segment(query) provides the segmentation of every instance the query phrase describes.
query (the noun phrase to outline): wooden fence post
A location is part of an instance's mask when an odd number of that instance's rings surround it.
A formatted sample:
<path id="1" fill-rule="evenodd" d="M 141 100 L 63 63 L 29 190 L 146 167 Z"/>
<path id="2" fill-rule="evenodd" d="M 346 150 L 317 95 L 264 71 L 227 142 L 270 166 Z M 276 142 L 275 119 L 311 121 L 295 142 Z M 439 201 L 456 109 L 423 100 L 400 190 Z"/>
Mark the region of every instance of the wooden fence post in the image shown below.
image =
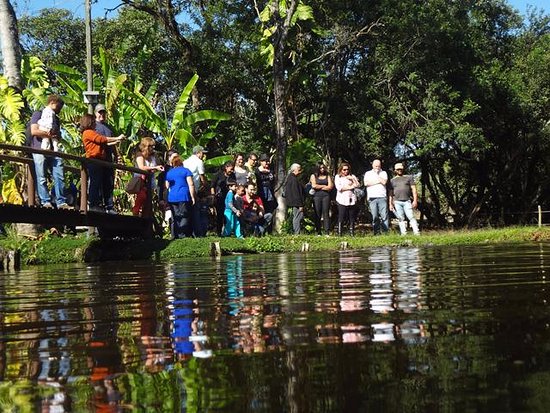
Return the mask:
<path id="1" fill-rule="evenodd" d="M 88 175 L 86 166 L 83 162 L 81 165 L 81 174 L 80 183 L 81 187 L 80 196 L 80 210 L 84 212 L 87 212 L 88 208 L 88 200 L 87 195 L 88 197 Z"/>
<path id="2" fill-rule="evenodd" d="M 34 167 L 34 163 L 30 164 L 27 164 L 27 205 L 30 206 L 34 206 L 35 204 L 35 183 L 33 171 Z"/>

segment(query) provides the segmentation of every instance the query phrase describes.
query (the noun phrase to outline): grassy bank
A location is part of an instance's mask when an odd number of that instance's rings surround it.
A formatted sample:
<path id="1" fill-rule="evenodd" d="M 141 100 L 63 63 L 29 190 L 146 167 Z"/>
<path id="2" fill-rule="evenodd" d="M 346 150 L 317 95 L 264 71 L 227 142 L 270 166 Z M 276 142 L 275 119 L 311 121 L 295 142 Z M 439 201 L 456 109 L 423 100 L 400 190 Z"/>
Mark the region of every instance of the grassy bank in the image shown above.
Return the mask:
<path id="1" fill-rule="evenodd" d="M 511 227 L 500 229 L 441 231 L 424 232 L 420 237 L 409 236 L 403 237 L 396 234 L 375 237 L 369 234 L 354 237 L 318 236 L 309 235 L 297 236 L 269 236 L 261 238 L 249 238 L 243 239 L 210 237 L 197 239 L 189 239 L 172 241 L 164 240 L 107 241 L 87 238 L 83 236 L 71 237 L 46 237 L 40 240 L 27 240 L 11 234 L 7 237 L 0 238 L 0 249 L 20 249 L 22 257 L 22 262 L 28 264 L 44 264 L 82 262 L 92 262 L 112 260 L 161 259 L 172 260 L 182 258 L 205 257 L 211 255 L 212 242 L 219 242 L 223 254 L 241 253 L 288 252 L 302 251 L 305 242 L 310 251 L 333 251 L 341 248 L 341 243 L 345 241 L 349 249 L 355 249 L 384 246 L 466 245 L 496 243 L 514 243 L 550 241 L 550 227 Z"/>

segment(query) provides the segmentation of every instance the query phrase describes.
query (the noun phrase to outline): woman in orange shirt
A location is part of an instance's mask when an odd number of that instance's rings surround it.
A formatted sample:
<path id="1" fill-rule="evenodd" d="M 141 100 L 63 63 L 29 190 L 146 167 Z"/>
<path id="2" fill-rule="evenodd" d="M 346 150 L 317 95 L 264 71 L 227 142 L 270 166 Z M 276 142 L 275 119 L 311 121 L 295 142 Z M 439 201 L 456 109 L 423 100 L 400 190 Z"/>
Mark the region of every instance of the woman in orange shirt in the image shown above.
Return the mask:
<path id="1" fill-rule="evenodd" d="M 94 159 L 105 160 L 106 156 L 106 149 L 107 145 L 113 145 L 125 138 L 122 134 L 117 137 L 107 137 L 100 134 L 95 131 L 96 121 L 93 115 L 87 114 L 81 117 L 80 126 L 80 130 L 82 134 L 82 138 L 84 145 L 86 158 Z M 104 171 L 105 167 L 92 163 L 88 163 L 87 166 L 89 181 L 88 200 L 89 206 L 88 210 L 96 212 L 104 212 L 103 208 L 101 208 L 103 181 L 108 176 Z"/>

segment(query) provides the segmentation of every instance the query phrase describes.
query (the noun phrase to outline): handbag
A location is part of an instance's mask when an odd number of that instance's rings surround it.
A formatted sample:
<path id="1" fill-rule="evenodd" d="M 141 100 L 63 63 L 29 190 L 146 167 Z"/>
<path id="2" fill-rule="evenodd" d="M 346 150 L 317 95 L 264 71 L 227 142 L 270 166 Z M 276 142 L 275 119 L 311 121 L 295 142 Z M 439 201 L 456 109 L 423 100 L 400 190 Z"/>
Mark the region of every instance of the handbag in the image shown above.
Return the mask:
<path id="1" fill-rule="evenodd" d="M 354 188 L 353 191 L 357 199 L 358 200 L 362 200 L 365 195 L 365 190 L 362 188 L 356 187 L 358 188 Z"/>
<path id="2" fill-rule="evenodd" d="M 140 192 L 143 186 L 143 180 L 139 175 L 135 175 L 137 176 L 134 176 L 129 180 L 125 186 L 125 191 L 130 194 L 136 194 Z"/>

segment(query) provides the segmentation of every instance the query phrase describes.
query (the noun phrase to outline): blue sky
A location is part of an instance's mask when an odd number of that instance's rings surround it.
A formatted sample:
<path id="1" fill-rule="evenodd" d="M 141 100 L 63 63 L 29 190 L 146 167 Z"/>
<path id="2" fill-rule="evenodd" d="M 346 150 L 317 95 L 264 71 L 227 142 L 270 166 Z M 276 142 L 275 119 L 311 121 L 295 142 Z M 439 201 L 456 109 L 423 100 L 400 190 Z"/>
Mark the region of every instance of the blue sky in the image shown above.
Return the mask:
<path id="1" fill-rule="evenodd" d="M 20 0 L 16 2 L 12 0 L 12 4 L 17 4 L 17 15 L 19 16 L 27 14 L 36 15 L 41 9 L 54 7 L 67 9 L 71 11 L 76 15 L 83 16 L 84 12 L 84 0 Z M 550 14 L 550 4 L 549 0 L 529 0 L 525 1 L 519 0 L 508 0 L 509 3 L 524 15 L 528 5 L 535 6 L 544 10 Z M 117 0 L 90 0 L 93 2 L 92 7 L 92 13 L 93 17 L 104 17 L 107 9 L 112 9 L 121 3 Z M 111 17 L 117 14 L 112 12 L 106 16 Z"/>

